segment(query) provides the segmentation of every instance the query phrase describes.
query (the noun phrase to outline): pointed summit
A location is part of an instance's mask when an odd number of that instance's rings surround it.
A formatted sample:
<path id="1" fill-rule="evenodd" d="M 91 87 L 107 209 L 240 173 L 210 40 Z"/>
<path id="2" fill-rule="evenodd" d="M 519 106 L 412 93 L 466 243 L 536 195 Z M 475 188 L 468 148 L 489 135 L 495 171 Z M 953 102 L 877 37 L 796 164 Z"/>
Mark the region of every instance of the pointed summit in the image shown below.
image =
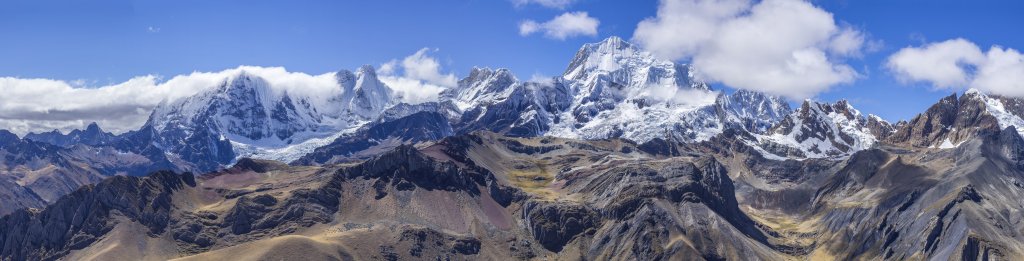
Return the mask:
<path id="1" fill-rule="evenodd" d="M 649 63 L 653 60 L 653 56 L 636 48 L 631 44 L 616 36 L 612 36 L 598 43 L 590 43 L 583 45 L 573 58 L 563 75 L 567 79 L 579 80 L 584 79 L 589 75 L 588 72 L 597 71 L 615 71 L 623 67 L 623 66 L 645 61 Z"/>
<path id="2" fill-rule="evenodd" d="M 368 77 L 377 78 L 376 70 L 375 69 L 372 65 L 366 64 L 364 65 L 363 65 L 359 68 L 358 69 L 356 74 L 361 76 Z"/>
<path id="3" fill-rule="evenodd" d="M 369 119 L 375 117 L 392 103 L 392 98 L 393 94 L 390 88 L 380 81 L 373 66 L 371 65 L 363 65 L 355 73 L 356 80 L 351 90 L 345 90 L 342 99 L 346 104 L 349 111 L 365 119 Z"/>
<path id="4" fill-rule="evenodd" d="M 85 128 L 85 132 L 88 133 L 92 134 L 95 133 L 100 133 L 103 131 L 102 130 L 98 125 L 96 122 L 92 122 Z"/>

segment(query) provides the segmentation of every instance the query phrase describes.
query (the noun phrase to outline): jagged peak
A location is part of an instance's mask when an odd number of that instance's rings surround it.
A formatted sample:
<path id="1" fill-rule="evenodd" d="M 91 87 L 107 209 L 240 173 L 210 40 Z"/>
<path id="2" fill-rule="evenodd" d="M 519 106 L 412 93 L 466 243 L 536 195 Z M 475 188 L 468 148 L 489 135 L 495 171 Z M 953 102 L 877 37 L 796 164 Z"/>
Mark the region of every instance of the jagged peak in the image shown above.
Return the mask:
<path id="1" fill-rule="evenodd" d="M 852 109 L 852 107 L 847 99 L 841 99 L 835 102 L 834 101 L 834 106 L 837 107 L 849 109 Z"/>
<path id="2" fill-rule="evenodd" d="M 371 65 L 367 64 L 359 67 L 356 73 L 357 77 L 361 78 L 364 77 L 368 77 L 377 78 L 377 76 L 376 69 Z"/>
<path id="3" fill-rule="evenodd" d="M 509 70 L 505 68 L 493 69 L 485 67 L 474 67 L 468 76 L 459 81 L 459 86 L 464 87 L 483 81 L 492 80 L 490 81 L 499 80 L 506 82 L 514 82 L 518 81 L 514 74 Z"/>
<path id="4" fill-rule="evenodd" d="M 843 114 L 849 118 L 861 118 L 861 112 L 852 106 L 849 101 L 845 99 L 841 99 L 831 103 L 815 101 L 810 99 L 805 99 L 800 108 L 801 115 L 805 115 L 809 113 L 820 113 L 824 114 L 833 113 Z"/>
<path id="5" fill-rule="evenodd" d="M 940 105 L 942 103 L 947 103 L 956 104 L 958 101 L 958 96 L 956 93 L 952 93 L 951 95 L 944 97 L 939 101 Z M 976 93 L 969 96 L 975 96 L 975 94 L 979 94 L 981 93 Z"/>

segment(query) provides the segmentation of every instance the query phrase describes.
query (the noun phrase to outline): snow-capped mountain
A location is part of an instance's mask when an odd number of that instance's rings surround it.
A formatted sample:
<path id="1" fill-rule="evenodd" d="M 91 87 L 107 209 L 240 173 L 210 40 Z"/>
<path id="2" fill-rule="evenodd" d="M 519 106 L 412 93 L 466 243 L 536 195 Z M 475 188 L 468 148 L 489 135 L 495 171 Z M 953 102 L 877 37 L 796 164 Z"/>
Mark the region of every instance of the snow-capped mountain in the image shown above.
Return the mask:
<path id="1" fill-rule="evenodd" d="M 640 143 L 659 138 L 676 142 L 701 142 L 718 135 L 728 128 L 741 129 L 765 138 L 790 135 L 793 130 L 772 127 L 785 120 L 797 123 L 786 101 L 778 97 L 743 90 L 730 93 L 711 89 L 709 85 L 695 78 L 694 69 L 687 65 L 659 59 L 618 37 L 612 37 L 600 42 L 584 45 L 570 62 L 563 75 L 540 81 L 521 81 L 508 69 L 475 68 L 455 86 L 440 93 L 438 101 L 413 105 L 398 103 L 398 93 L 379 80 L 373 66 L 364 66 L 353 72 L 344 70 L 334 74 L 330 90 L 313 93 L 300 91 L 304 86 L 277 86 L 274 78 L 242 68 L 199 94 L 158 105 L 142 129 L 122 135 L 118 148 L 155 156 L 161 152 L 175 165 L 202 171 L 220 168 L 242 156 L 291 162 L 321 147 L 341 148 L 361 137 L 372 137 L 377 142 L 390 139 L 404 142 L 430 140 L 449 135 L 485 130 L 512 136 L 551 136 L 584 139 L 624 138 Z M 771 140 L 774 144 L 792 145 L 801 157 L 844 155 L 870 145 L 875 138 L 845 131 L 859 130 L 871 121 L 858 115 L 853 129 L 841 127 L 820 140 L 841 140 L 832 146 L 843 153 L 828 152 L 824 147 L 806 148 L 803 141 Z M 416 119 L 407 118 L 420 113 L 418 120 L 430 119 L 429 126 L 447 131 L 414 131 Z M 829 119 L 833 125 L 841 120 L 827 113 L 813 119 Z M 363 132 L 383 129 L 390 131 L 373 134 Z M 855 142 L 845 138 L 851 135 L 858 137 Z M 402 137 L 392 137 L 387 133 L 399 133 Z M 447 124 L 437 122 L 438 117 L 445 119 Z"/>
<path id="2" fill-rule="evenodd" d="M 227 78 L 216 87 L 196 95 L 157 106 L 144 127 L 152 127 L 158 144 L 172 152 L 183 155 L 193 154 L 214 155 L 215 163 L 201 164 L 202 169 L 228 163 L 240 156 L 254 156 L 282 160 L 294 159 L 325 143 L 322 139 L 336 137 L 342 132 L 356 128 L 378 116 L 380 112 L 393 104 L 393 91 L 378 79 L 372 66 L 363 66 L 354 73 L 344 70 L 334 74 L 338 86 L 330 97 L 313 97 L 307 94 L 289 93 L 286 88 L 274 88 L 266 79 L 243 70 Z M 201 142 L 188 144 L 185 140 L 197 140 Z"/>
<path id="3" fill-rule="evenodd" d="M 463 113 L 452 121 L 458 133 L 463 133 L 478 130 L 487 130 L 513 136 L 534 136 L 543 135 L 583 139 L 622 138 L 643 142 L 656 138 L 666 138 L 686 142 L 706 140 L 721 133 L 727 124 L 762 132 L 789 113 L 789 107 L 782 99 L 753 92 L 739 91 L 730 95 L 714 91 L 705 83 L 694 78 L 694 72 L 689 66 L 659 59 L 618 37 L 611 37 L 601 42 L 583 45 L 562 76 L 535 82 L 520 82 L 510 71 L 503 69 L 474 68 L 456 87 L 441 92 L 441 103 L 452 103 Z"/>
<path id="4" fill-rule="evenodd" d="M 866 117 L 844 100 L 833 103 L 823 103 L 805 100 L 798 110 L 787 116 L 783 120 L 763 134 L 753 134 L 757 141 L 750 141 L 751 145 L 757 147 L 767 159 L 794 158 L 798 159 L 813 158 L 840 158 L 870 147 L 879 140 L 868 125 L 870 121 L 876 121 L 872 124 L 885 126 L 889 123 L 876 122 L 880 119 L 872 115 Z"/>
<path id="5" fill-rule="evenodd" d="M 693 70 L 689 66 L 659 59 L 618 37 L 612 37 L 598 43 L 586 44 L 580 49 L 561 77 L 571 94 L 571 105 L 557 117 L 561 120 L 553 125 L 549 135 L 573 138 L 593 139 L 619 137 L 641 142 L 667 135 L 682 141 L 702 141 L 721 133 L 723 126 L 714 106 L 717 95 L 705 83 L 695 79 Z"/>
<path id="6" fill-rule="evenodd" d="M 472 68 L 468 76 L 458 81 L 457 87 L 445 90 L 440 95 L 442 100 L 453 102 L 460 110 L 465 111 L 477 107 L 490 105 L 507 99 L 518 86 L 520 83 L 513 73 L 506 69 L 493 70 L 488 68 Z"/>

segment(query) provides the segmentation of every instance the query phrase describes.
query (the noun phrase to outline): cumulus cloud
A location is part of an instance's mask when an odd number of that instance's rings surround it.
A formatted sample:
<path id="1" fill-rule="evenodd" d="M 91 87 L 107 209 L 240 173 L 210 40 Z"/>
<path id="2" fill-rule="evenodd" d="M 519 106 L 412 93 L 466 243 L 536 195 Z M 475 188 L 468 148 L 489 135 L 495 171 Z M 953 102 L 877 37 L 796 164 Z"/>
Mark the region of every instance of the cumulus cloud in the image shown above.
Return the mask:
<path id="1" fill-rule="evenodd" d="M 998 94 L 1017 97 L 1024 97 L 1024 56 L 1017 50 L 995 46 L 989 49 L 986 56 L 986 61 L 978 69 L 971 84 L 971 87 Z"/>
<path id="2" fill-rule="evenodd" d="M 399 94 L 403 102 L 414 104 L 425 102 L 436 101 L 440 92 L 447 88 L 454 87 L 457 83 L 457 79 L 455 75 L 451 73 L 442 73 L 442 69 L 440 64 L 437 59 L 429 55 L 430 49 L 424 48 L 411 55 L 406 57 L 401 60 L 393 60 L 381 65 L 379 70 L 380 80 L 386 84 Z"/>
<path id="3" fill-rule="evenodd" d="M 536 33 L 542 33 L 547 37 L 554 39 L 563 40 L 570 37 L 581 36 L 597 36 L 597 28 L 600 23 L 598 19 L 589 16 L 587 12 L 568 12 L 560 15 L 547 22 L 538 22 L 531 20 L 526 20 L 520 23 L 519 30 L 521 36 L 527 36 Z"/>
<path id="4" fill-rule="evenodd" d="M 864 49 L 865 35 L 856 29 L 838 25 L 832 14 L 805 1 L 799 0 L 768 0 L 756 2 L 745 0 L 662 0 L 659 5 L 657 16 L 640 21 L 633 36 L 633 40 L 655 55 L 666 59 L 691 61 L 700 77 L 710 81 L 720 82 L 735 88 L 751 90 L 784 96 L 795 99 L 811 97 L 835 85 L 853 82 L 858 76 L 857 72 L 841 60 L 845 58 L 856 56 Z"/>
<path id="5" fill-rule="evenodd" d="M 934 43 L 919 47 L 908 47 L 900 50 L 888 58 L 886 65 L 897 77 L 906 82 L 927 81 L 941 88 L 948 88 L 966 85 L 969 79 L 965 67 L 980 64 L 985 58 L 983 52 L 973 43 L 964 39 L 954 39 L 938 43 Z"/>
<path id="6" fill-rule="evenodd" d="M 959 38 L 935 43 L 931 43 L 918 47 L 906 47 L 891 55 L 887 60 L 886 65 L 898 79 L 907 82 L 926 82 L 937 88 L 958 89 L 969 87 L 996 94 L 1020 97 L 1024 97 L 1024 56 L 1018 50 L 993 45 L 987 52 L 983 52 L 976 44 L 965 39 Z"/>
<path id="7" fill-rule="evenodd" d="M 513 4 L 518 7 L 527 5 L 534 4 L 549 8 L 562 9 L 567 7 L 577 0 L 512 0 Z"/>

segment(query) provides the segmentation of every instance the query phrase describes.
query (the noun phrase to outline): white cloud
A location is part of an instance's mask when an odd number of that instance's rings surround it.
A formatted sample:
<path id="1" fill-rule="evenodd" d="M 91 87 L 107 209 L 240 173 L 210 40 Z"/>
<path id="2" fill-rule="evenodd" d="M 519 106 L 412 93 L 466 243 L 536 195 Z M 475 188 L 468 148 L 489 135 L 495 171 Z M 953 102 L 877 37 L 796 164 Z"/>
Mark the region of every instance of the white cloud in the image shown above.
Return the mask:
<path id="1" fill-rule="evenodd" d="M 150 27 L 147 27 L 147 32 L 153 33 L 157 33 L 161 31 L 161 28 L 152 26 L 148 26 Z"/>
<path id="2" fill-rule="evenodd" d="M 562 9 L 567 7 L 577 0 L 512 0 L 513 4 L 518 7 L 519 7 L 531 4 L 535 4 L 549 8 Z"/>
<path id="3" fill-rule="evenodd" d="M 710 91 L 685 88 L 679 88 L 673 85 L 651 85 L 642 89 L 638 96 L 643 97 L 650 100 L 666 102 L 673 104 L 686 106 L 699 107 L 713 104 L 716 100 L 719 93 L 714 91 Z"/>
<path id="4" fill-rule="evenodd" d="M 998 94 L 1017 97 L 1024 97 L 1024 55 L 1013 49 L 994 46 L 987 51 L 986 62 L 979 67 L 973 80 L 971 83 L 971 87 Z"/>
<path id="5" fill-rule="evenodd" d="M 965 70 L 965 66 L 978 64 L 984 60 L 985 56 L 979 48 L 973 43 L 964 39 L 954 39 L 938 43 L 934 43 L 921 47 L 908 47 L 900 50 L 888 58 L 886 65 L 900 79 L 907 82 L 922 81 L 927 81 L 941 88 L 949 88 L 966 85 L 969 80 L 968 74 Z"/>
<path id="6" fill-rule="evenodd" d="M 865 38 L 864 34 L 852 28 L 837 25 L 832 14 L 809 3 L 801 0 L 766 0 L 755 3 L 747 0 L 661 0 L 656 17 L 645 19 L 639 23 L 633 37 L 634 41 L 659 57 L 675 60 L 691 60 L 701 78 L 711 81 L 720 82 L 735 88 L 759 91 L 799 99 L 813 96 L 835 85 L 853 82 L 859 76 L 850 66 L 842 62 L 843 58 L 859 55 L 864 46 Z"/>
<path id="7" fill-rule="evenodd" d="M 548 38 L 563 40 L 570 37 L 581 36 L 597 36 L 597 28 L 600 23 L 598 19 L 589 16 L 587 12 L 568 12 L 560 15 L 549 21 L 541 23 L 531 20 L 526 20 L 520 23 L 519 30 L 521 36 L 527 36 L 539 32 L 543 33 Z"/>
<path id="8" fill-rule="evenodd" d="M 932 43 L 919 47 L 907 47 L 888 57 L 886 65 L 899 79 L 909 82 L 927 82 L 938 88 L 961 89 L 968 87 L 975 88 L 985 92 L 1018 97 L 1024 97 L 1024 55 L 1014 49 L 994 46 L 984 53 L 975 43 L 959 38 L 936 43 Z"/>
<path id="9" fill-rule="evenodd" d="M 432 101 L 436 101 L 440 92 L 447 88 L 454 87 L 457 83 L 457 79 L 454 74 L 450 73 L 445 74 L 441 72 L 442 68 L 438 60 L 428 54 L 429 48 L 424 48 L 411 55 L 402 59 L 401 61 L 393 60 L 381 65 L 378 71 L 381 80 L 395 91 L 401 96 L 403 102 L 414 104 Z"/>

